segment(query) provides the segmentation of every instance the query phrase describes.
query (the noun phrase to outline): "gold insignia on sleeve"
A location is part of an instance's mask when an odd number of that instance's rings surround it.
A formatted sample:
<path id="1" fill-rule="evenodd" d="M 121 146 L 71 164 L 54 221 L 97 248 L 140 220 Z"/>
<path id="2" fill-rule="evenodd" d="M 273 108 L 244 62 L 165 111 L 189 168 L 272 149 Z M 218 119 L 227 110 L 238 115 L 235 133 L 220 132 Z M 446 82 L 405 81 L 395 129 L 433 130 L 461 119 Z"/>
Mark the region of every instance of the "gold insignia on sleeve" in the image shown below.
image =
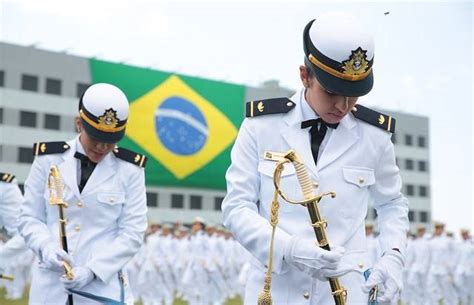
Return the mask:
<path id="1" fill-rule="evenodd" d="M 115 128 L 116 127 L 118 123 L 117 112 L 111 108 L 105 111 L 103 115 L 98 118 L 99 122 L 99 126 L 109 129 L 111 128 Z"/>
<path id="2" fill-rule="evenodd" d="M 382 125 L 383 125 L 385 121 L 385 117 L 382 115 L 380 115 L 378 119 L 379 124 Z"/>
<path id="3" fill-rule="evenodd" d="M 366 56 L 367 51 L 362 49 L 361 47 L 360 47 L 355 50 L 351 51 L 352 54 L 350 55 L 349 59 L 342 62 L 343 66 L 342 65 L 343 73 L 346 74 L 353 75 L 357 75 L 364 74 L 367 70 L 369 68 L 369 64 L 367 60 L 367 54 Z"/>
<path id="4" fill-rule="evenodd" d="M 263 112 L 264 110 L 264 106 L 263 102 L 259 102 L 257 106 L 257 108 L 259 112 Z"/>

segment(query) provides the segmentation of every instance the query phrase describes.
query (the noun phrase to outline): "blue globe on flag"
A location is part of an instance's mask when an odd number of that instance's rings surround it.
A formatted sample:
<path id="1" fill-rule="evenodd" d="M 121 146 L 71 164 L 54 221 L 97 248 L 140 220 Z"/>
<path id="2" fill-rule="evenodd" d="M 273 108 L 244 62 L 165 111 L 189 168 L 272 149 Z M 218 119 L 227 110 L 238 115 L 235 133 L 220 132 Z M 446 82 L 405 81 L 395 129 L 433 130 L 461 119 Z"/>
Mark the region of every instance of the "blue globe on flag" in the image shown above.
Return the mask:
<path id="1" fill-rule="evenodd" d="M 174 96 L 165 100 L 155 111 L 155 129 L 158 138 L 166 148 L 175 154 L 184 156 L 194 154 L 201 150 L 205 144 L 208 137 L 208 126 L 204 116 L 200 110 L 195 105 L 189 101 L 180 97 Z"/>

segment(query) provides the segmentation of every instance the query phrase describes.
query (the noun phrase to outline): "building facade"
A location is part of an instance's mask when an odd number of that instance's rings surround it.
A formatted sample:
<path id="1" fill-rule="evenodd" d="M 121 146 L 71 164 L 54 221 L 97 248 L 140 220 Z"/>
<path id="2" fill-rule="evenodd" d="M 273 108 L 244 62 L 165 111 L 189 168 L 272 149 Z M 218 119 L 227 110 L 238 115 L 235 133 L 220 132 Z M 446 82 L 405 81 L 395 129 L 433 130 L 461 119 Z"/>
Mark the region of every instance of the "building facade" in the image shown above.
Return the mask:
<path id="1" fill-rule="evenodd" d="M 72 55 L 5 43 L 0 43 L 0 171 L 15 173 L 21 186 L 27 177 L 33 157 L 31 151 L 32 143 L 40 141 L 49 141 L 68 140 L 76 136 L 74 120 L 78 105 L 78 100 L 87 87 L 95 81 L 90 68 L 90 59 Z M 389 113 L 397 118 L 397 132 L 393 138 L 396 148 L 397 161 L 404 183 L 404 192 L 410 200 L 410 221 L 427 224 L 431 221 L 430 204 L 429 132 L 427 118 L 409 114 Z M 221 223 L 220 205 L 225 194 L 225 187 L 215 188 L 169 185 L 164 186 L 157 183 L 147 184 L 147 194 L 150 222 L 172 222 L 179 220 L 186 223 L 198 215 L 214 223 Z M 268 81 L 260 87 L 244 86 L 244 93 L 241 105 L 241 112 L 243 117 L 244 101 L 283 96 L 289 96 L 295 91 L 280 87 L 277 81 Z M 371 209 L 367 218 L 372 221 L 376 213 Z"/>

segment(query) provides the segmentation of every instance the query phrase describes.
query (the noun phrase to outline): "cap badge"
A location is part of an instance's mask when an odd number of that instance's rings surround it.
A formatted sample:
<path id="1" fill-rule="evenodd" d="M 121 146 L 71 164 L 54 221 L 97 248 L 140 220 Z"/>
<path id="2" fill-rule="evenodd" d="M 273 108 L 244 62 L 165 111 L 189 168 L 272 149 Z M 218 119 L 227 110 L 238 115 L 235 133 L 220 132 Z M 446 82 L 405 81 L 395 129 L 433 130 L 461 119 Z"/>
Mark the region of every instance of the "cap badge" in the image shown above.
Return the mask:
<path id="1" fill-rule="evenodd" d="M 354 75 L 359 75 L 365 73 L 369 67 L 369 64 L 367 60 L 367 54 L 366 56 L 367 51 L 362 49 L 363 48 L 359 47 L 355 50 L 351 51 L 351 54 L 348 60 L 343 61 L 342 64 L 343 73 L 345 74 Z"/>
<path id="2" fill-rule="evenodd" d="M 111 108 L 105 111 L 103 115 L 98 118 L 99 124 L 101 126 L 107 128 L 114 128 L 116 127 L 118 123 L 117 112 Z"/>

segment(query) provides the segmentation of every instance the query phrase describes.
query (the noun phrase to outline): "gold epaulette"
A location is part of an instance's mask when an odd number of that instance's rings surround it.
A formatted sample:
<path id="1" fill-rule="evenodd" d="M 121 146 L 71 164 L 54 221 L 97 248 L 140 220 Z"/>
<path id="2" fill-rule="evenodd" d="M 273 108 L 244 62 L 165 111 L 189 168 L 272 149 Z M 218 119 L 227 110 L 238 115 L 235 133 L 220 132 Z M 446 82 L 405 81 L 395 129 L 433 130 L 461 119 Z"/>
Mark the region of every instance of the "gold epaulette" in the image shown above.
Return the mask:
<path id="1" fill-rule="evenodd" d="M 63 141 L 58 141 L 60 142 L 40 142 L 34 143 L 33 148 L 33 153 L 35 156 L 42 155 L 52 154 L 63 153 L 69 149 L 70 147 L 67 143 Z"/>
<path id="2" fill-rule="evenodd" d="M 352 111 L 352 113 L 356 118 L 368 123 L 372 125 L 390 132 L 393 133 L 395 132 L 396 119 L 390 116 L 376 111 L 368 108 L 361 105 L 355 105 Z"/>
<path id="3" fill-rule="evenodd" d="M 148 159 L 145 155 L 136 153 L 136 152 L 124 148 L 118 147 L 116 147 L 113 152 L 116 157 L 120 159 L 131 163 L 143 168 L 145 168 Z"/>
<path id="4" fill-rule="evenodd" d="M 11 183 L 15 177 L 15 176 L 11 174 L 5 173 L 0 172 L 0 181 L 8 183 Z"/>
<path id="5" fill-rule="evenodd" d="M 296 104 L 288 98 L 284 97 L 280 98 L 273 98 L 269 99 L 252 101 L 246 103 L 246 117 L 254 117 L 263 115 L 272 114 L 286 113 L 290 111 L 294 108 Z"/>

